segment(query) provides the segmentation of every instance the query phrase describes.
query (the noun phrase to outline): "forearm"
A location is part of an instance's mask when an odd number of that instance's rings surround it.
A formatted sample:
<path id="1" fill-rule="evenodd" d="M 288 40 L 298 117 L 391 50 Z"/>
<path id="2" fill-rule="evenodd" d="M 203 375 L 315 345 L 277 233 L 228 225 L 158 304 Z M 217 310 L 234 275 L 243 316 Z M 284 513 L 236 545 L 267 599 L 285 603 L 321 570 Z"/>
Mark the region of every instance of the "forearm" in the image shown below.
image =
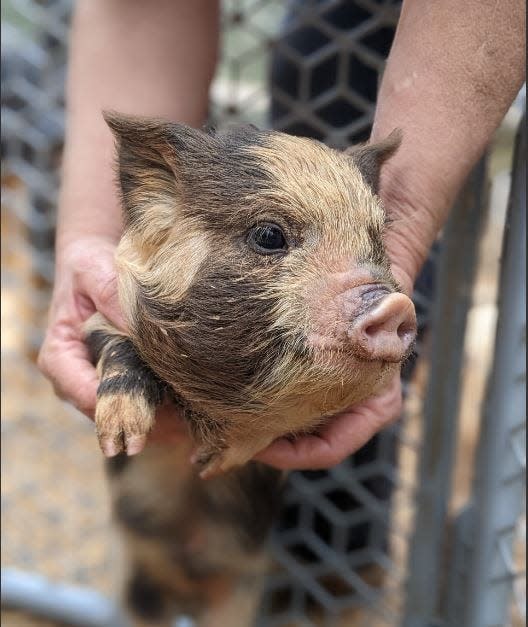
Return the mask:
<path id="1" fill-rule="evenodd" d="M 421 0 L 404 0 L 400 21 L 381 86 L 373 131 L 373 139 L 384 137 L 396 127 L 403 129 L 403 142 L 399 151 L 387 164 L 382 174 L 381 195 L 393 222 L 387 236 L 387 247 L 398 268 L 414 280 L 464 180 L 482 153 L 523 82 L 525 73 L 525 10 L 523 0 L 507 0 L 499 3 L 486 0 L 439 0 L 432 2 Z"/>
<path id="2" fill-rule="evenodd" d="M 58 218 L 57 239 L 58 262 L 62 250 L 79 237 L 96 236 L 117 242 L 121 232 L 121 212 L 115 184 L 113 138 L 101 115 L 102 110 L 107 109 L 133 114 L 166 117 L 195 126 L 203 124 L 207 116 L 208 89 L 215 68 L 218 42 L 218 3 L 214 0 L 196 0 L 192 2 L 173 0 L 156 0 L 152 2 L 137 0 L 80 0 L 77 5 L 72 28 L 67 96 L 67 127 Z"/>

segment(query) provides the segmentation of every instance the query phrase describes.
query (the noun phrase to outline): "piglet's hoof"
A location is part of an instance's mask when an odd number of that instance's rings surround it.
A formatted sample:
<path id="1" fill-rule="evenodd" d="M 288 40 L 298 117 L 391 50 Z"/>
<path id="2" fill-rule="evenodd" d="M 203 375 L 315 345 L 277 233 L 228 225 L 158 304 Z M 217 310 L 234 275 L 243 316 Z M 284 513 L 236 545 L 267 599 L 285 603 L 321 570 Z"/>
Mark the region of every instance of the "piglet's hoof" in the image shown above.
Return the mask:
<path id="1" fill-rule="evenodd" d="M 101 450 L 106 457 L 112 457 L 123 452 L 130 456 L 140 453 L 146 445 L 147 436 L 154 423 L 154 408 L 150 406 L 143 399 L 124 394 L 102 395 L 97 401 L 95 420 L 97 436 Z"/>

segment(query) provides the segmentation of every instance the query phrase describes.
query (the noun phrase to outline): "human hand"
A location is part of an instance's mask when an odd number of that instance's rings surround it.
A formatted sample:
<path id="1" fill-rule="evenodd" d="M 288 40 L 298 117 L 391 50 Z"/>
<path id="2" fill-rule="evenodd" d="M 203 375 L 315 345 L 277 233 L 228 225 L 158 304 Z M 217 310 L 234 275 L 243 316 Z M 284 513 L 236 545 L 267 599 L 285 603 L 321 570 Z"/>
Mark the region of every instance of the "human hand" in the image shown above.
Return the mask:
<path id="1" fill-rule="evenodd" d="M 74 240 L 57 252 L 57 262 L 54 289 L 50 307 L 48 325 L 44 341 L 38 356 L 38 367 L 51 382 L 57 395 L 71 403 L 90 418 L 94 417 L 98 376 L 91 362 L 88 348 L 84 342 L 83 323 L 97 310 L 119 328 L 126 328 L 120 311 L 117 293 L 117 279 L 114 264 L 115 243 L 102 237 L 91 236 Z"/>
<path id="2" fill-rule="evenodd" d="M 120 310 L 117 289 L 117 278 L 114 262 L 115 244 L 108 239 L 93 236 L 77 239 L 59 252 L 54 292 L 50 308 L 48 328 L 38 359 L 39 368 L 50 381 L 59 397 L 70 402 L 92 420 L 95 412 L 96 396 L 99 378 L 90 360 L 89 352 L 84 341 L 83 324 L 97 310 L 118 328 L 125 330 L 126 325 Z M 155 427 L 149 437 L 151 441 L 167 443 L 178 441 L 186 437 L 186 428 L 176 408 L 166 402 L 157 410 Z"/>
<path id="3" fill-rule="evenodd" d="M 376 433 L 396 420 L 401 414 L 402 404 L 401 379 L 399 373 L 383 391 L 358 405 L 338 414 L 314 434 L 305 435 L 295 439 L 281 438 L 275 441 L 255 457 L 256 460 L 283 470 L 296 470 L 329 468 L 338 464 L 367 443 Z"/>

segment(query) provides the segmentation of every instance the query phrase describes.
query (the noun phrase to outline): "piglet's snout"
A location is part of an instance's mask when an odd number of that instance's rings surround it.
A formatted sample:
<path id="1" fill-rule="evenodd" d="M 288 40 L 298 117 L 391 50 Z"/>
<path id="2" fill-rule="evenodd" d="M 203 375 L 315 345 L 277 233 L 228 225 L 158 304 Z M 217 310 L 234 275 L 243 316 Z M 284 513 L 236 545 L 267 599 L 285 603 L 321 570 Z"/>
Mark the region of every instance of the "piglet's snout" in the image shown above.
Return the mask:
<path id="1" fill-rule="evenodd" d="M 401 362 L 408 352 L 415 338 L 417 329 L 414 305 L 408 297 L 400 293 L 392 293 L 382 298 L 374 307 L 354 321 L 348 333 L 349 337 L 360 357 L 367 360 L 380 360 L 388 362 Z"/>

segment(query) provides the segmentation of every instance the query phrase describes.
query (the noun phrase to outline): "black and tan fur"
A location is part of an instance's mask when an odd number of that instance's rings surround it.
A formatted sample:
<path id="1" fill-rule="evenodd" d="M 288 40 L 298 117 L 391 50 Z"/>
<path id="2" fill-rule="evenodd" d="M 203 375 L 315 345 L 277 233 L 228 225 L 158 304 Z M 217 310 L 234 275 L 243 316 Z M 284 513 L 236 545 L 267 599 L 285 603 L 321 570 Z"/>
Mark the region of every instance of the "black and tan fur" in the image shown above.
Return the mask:
<path id="1" fill-rule="evenodd" d="M 370 281 L 397 291 L 383 248 L 384 211 L 375 192 L 381 163 L 394 152 L 400 141 L 396 133 L 381 143 L 340 153 L 314 141 L 248 127 L 232 129 L 222 133 L 204 132 L 165 122 L 106 115 L 118 141 L 118 166 L 126 226 L 117 254 L 121 303 L 130 329 L 126 337 L 97 315 L 89 321 L 86 334 L 101 376 L 96 413 L 96 428 L 103 450 L 110 456 L 111 480 L 116 518 L 127 536 L 132 572 L 128 585 L 128 603 L 138 617 L 150 624 L 161 624 L 175 609 L 199 616 L 205 626 L 249 627 L 266 561 L 262 544 L 273 518 L 280 481 L 280 473 L 248 460 L 279 436 L 313 430 L 326 417 L 373 394 L 400 365 L 371 361 L 345 339 L 349 320 L 343 313 L 342 292 Z M 194 443 L 172 447 L 151 444 L 133 459 L 123 454 L 139 452 L 152 426 L 156 409 L 162 402 L 175 402 L 189 427 Z M 280 225 L 288 246 L 275 254 L 261 254 L 247 243 L 255 228 L 268 223 Z M 195 457 L 207 482 L 202 481 L 188 461 L 192 446 L 198 447 Z M 350 267 L 359 268 L 351 284 Z"/>

